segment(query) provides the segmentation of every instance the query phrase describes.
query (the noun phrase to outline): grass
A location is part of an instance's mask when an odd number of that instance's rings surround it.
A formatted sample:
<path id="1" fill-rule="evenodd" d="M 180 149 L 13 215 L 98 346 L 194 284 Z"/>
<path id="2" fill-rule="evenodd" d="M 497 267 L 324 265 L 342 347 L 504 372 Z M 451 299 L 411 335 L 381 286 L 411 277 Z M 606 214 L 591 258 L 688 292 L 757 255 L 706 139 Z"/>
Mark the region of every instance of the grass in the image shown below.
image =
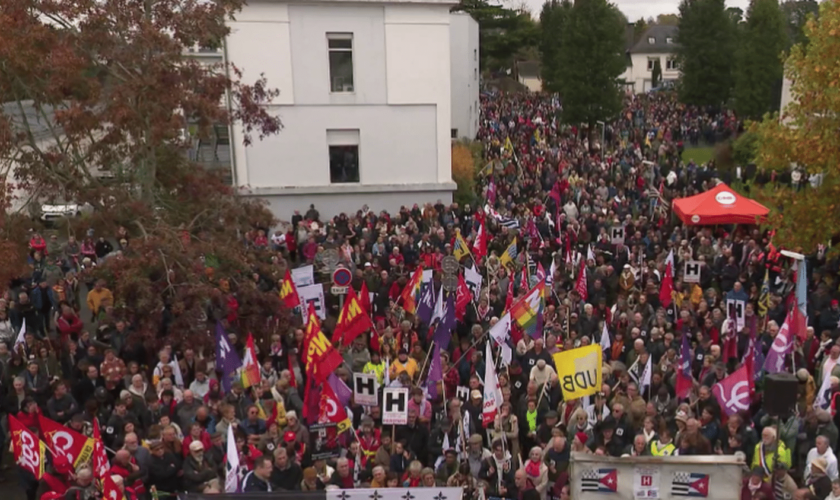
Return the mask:
<path id="1" fill-rule="evenodd" d="M 715 150 L 714 146 L 706 146 L 704 147 L 691 147 L 684 150 L 682 157 L 684 162 L 687 163 L 693 159 L 697 165 L 702 165 L 715 158 Z"/>

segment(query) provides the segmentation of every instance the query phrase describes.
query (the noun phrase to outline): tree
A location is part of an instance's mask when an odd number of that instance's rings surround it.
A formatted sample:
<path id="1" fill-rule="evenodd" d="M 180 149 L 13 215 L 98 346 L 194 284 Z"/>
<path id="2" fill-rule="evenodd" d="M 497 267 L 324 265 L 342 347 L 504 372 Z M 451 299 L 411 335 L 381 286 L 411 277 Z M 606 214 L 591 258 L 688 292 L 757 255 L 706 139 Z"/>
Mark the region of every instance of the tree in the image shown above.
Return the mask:
<path id="1" fill-rule="evenodd" d="M 657 88 L 661 82 L 662 76 L 661 62 L 657 58 L 652 69 L 652 76 L 651 78 L 652 82 L 651 84 L 652 88 Z"/>
<path id="2" fill-rule="evenodd" d="M 230 327 L 262 338 L 277 327 L 278 297 L 253 277 L 271 283 L 279 270 L 268 254 L 243 244 L 243 235 L 274 226 L 275 220 L 262 203 L 240 197 L 216 175 L 189 161 L 187 154 L 188 142 L 182 139 L 188 123 L 195 134 L 208 139 L 215 126 L 226 126 L 235 120 L 243 126 L 246 142 L 279 132 L 282 123 L 263 106 L 278 95 L 261 77 L 249 85 L 241 82 L 242 70 L 224 65 L 206 66 L 183 55 L 188 47 L 217 45 L 229 33 L 224 21 L 241 9 L 242 0 L 195 2 L 187 0 L 4 0 L 0 5 L 0 94 L 11 103 L 0 115 L 0 157 L 7 174 L 37 202 L 60 197 L 94 206 L 94 214 L 80 222 L 70 221 L 66 229 L 70 234 L 94 228 L 98 234 L 113 235 L 121 225 L 127 229 L 128 248 L 90 272 L 91 278 L 105 277 L 118 298 L 114 314 L 129 320 L 135 332 L 151 342 L 157 335 L 174 333 L 174 341 L 189 338 L 193 345 L 213 342 L 207 332 L 217 318 L 230 319 Z M 241 307 L 236 312 L 230 294 L 235 294 Z M 228 107 L 219 106 L 227 96 Z"/>
<path id="3" fill-rule="evenodd" d="M 559 89 L 559 80 L 564 70 L 559 59 L 562 43 L 562 34 L 565 32 L 572 8 L 571 0 L 549 0 L 543 4 L 540 16 L 540 42 L 541 64 L 541 76 L 544 88 L 556 93 Z"/>
<path id="4" fill-rule="evenodd" d="M 463 0 L 451 10 L 456 13 L 460 11 L 469 13 L 479 24 L 479 38 L 480 66 L 481 70 L 495 72 L 508 70 L 514 67 L 515 57 L 518 53 L 538 45 L 539 35 L 539 29 L 527 10 L 510 9 L 499 5 L 490 4 L 487 0 Z"/>
<path id="5" fill-rule="evenodd" d="M 679 24 L 679 16 L 675 14 L 659 14 L 656 19 L 656 25 L 666 25 L 675 26 Z"/>
<path id="6" fill-rule="evenodd" d="M 822 175 L 822 184 L 816 188 L 806 187 L 802 190 L 795 190 L 785 186 L 770 185 L 759 191 L 758 199 L 771 208 L 769 226 L 777 229 L 775 243 L 810 253 L 819 244 L 825 244 L 837 235 L 837 222 L 840 212 L 840 133 L 840 65 L 836 64 L 840 57 L 840 0 L 829 0 L 820 4 L 819 16 L 807 22 L 804 29 L 807 43 L 794 46 L 785 65 L 786 76 L 792 81 L 791 92 L 792 102 L 779 114 L 767 117 L 753 127 L 757 137 L 757 164 L 761 167 L 787 173 L 793 163 L 810 175 Z"/>
<path id="7" fill-rule="evenodd" d="M 624 21 L 617 8 L 605 0 L 577 0 L 569 12 L 566 28 L 561 34 L 558 60 L 561 71 L 557 80 L 557 87 L 563 102 L 563 119 L 566 123 L 575 124 L 586 123 L 592 132 L 597 121 L 611 120 L 621 109 L 622 95 L 618 81 L 626 66 L 624 51 Z"/>
<path id="8" fill-rule="evenodd" d="M 744 14 L 743 9 L 736 7 L 728 7 L 726 10 L 727 14 L 734 25 L 738 26 L 743 22 Z"/>
<path id="9" fill-rule="evenodd" d="M 633 42 L 634 44 L 640 40 L 642 36 L 649 27 L 650 25 L 646 22 L 644 18 L 640 18 L 634 25 L 634 37 Z"/>
<path id="10" fill-rule="evenodd" d="M 678 44 L 677 52 L 682 75 L 679 87 L 680 100 L 688 104 L 721 106 L 729 97 L 733 82 L 732 75 L 736 45 L 735 30 L 730 18 L 726 12 L 723 0 L 682 0 L 679 7 L 680 20 L 677 38 Z"/>
<path id="11" fill-rule="evenodd" d="M 819 11 L 819 3 L 815 0 L 789 0 L 782 3 L 781 6 L 785 19 L 789 46 L 785 48 L 787 49 L 796 44 L 803 43 L 807 43 L 807 39 L 804 35 L 804 26 L 810 16 L 816 16 Z"/>
<path id="12" fill-rule="evenodd" d="M 735 108 L 739 115 L 748 118 L 758 119 L 765 113 L 778 108 L 780 102 L 783 73 L 782 54 L 787 44 L 783 16 L 777 0 L 753 0 L 748 9 L 748 15 L 739 44 L 734 88 Z"/>

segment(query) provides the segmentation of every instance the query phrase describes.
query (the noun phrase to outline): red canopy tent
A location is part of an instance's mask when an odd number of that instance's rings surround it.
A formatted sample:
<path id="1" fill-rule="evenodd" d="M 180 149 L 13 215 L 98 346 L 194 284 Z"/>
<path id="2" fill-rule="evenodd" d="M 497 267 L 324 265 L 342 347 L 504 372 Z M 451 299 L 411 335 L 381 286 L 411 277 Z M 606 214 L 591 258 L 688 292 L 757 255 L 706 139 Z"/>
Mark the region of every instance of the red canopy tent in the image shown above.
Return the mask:
<path id="1" fill-rule="evenodd" d="M 754 224 L 758 221 L 764 221 L 769 212 L 767 208 L 755 201 L 741 196 L 725 184 L 721 183 L 713 188 L 703 193 L 690 197 L 673 200 L 672 206 L 674 211 L 683 222 L 688 225 L 748 224 Z"/>

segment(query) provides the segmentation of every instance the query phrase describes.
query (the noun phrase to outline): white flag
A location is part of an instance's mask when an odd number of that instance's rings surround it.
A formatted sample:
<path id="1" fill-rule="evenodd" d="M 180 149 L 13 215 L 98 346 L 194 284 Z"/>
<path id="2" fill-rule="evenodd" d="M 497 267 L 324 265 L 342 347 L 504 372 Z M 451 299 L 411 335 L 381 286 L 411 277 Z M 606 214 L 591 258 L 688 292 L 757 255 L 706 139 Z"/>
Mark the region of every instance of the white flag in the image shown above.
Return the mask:
<path id="1" fill-rule="evenodd" d="M 651 378 L 652 370 L 651 361 L 651 357 L 649 354 L 647 362 L 644 368 L 644 372 L 640 378 L 640 392 L 651 385 Z"/>
<path id="2" fill-rule="evenodd" d="M 588 260 L 592 260 L 594 261 L 596 257 L 592 249 L 591 244 L 587 246 L 587 262 Z"/>
<path id="3" fill-rule="evenodd" d="M 26 333 L 26 321 L 24 317 L 21 327 L 21 328 L 15 342 L 14 349 L 17 349 L 18 344 L 22 344 L 26 343 L 24 338 Z"/>
<path id="4" fill-rule="evenodd" d="M 494 422 L 495 417 L 503 401 L 501 390 L 499 388 L 492 354 L 491 345 L 488 341 L 486 347 L 484 385 L 484 398 L 482 416 L 482 422 L 485 428 L 489 428 L 490 424 Z"/>
<path id="5" fill-rule="evenodd" d="M 818 409 L 822 409 L 827 407 L 829 402 L 828 397 L 831 388 L 831 384 L 830 380 L 831 376 L 831 371 L 827 370 L 824 377 L 820 388 L 816 398 L 814 402 L 813 407 Z"/>
<path id="6" fill-rule="evenodd" d="M 435 324 L 436 319 L 438 322 L 442 320 L 446 314 L 445 307 L 446 306 L 443 293 L 444 291 L 443 287 L 441 286 L 432 316 L 430 320 L 430 325 Z"/>
<path id="7" fill-rule="evenodd" d="M 234 493 L 238 492 L 239 486 L 239 479 L 238 475 L 240 466 L 239 455 L 236 449 L 236 442 L 233 431 L 233 425 L 228 426 L 226 462 L 225 493 Z"/>
<path id="8" fill-rule="evenodd" d="M 489 333 L 491 337 L 501 347 L 502 351 L 501 358 L 503 366 L 509 366 L 512 359 L 512 350 L 508 344 L 507 340 L 510 338 L 511 318 L 509 313 L 507 313 L 490 329 Z"/>
<path id="9" fill-rule="evenodd" d="M 178 360 L 176 355 L 173 354 L 173 361 L 170 363 L 172 367 L 173 371 L 173 375 L 175 379 L 175 385 L 180 388 L 184 388 L 184 382 L 182 374 Z"/>
<path id="10" fill-rule="evenodd" d="M 600 345 L 603 350 L 601 351 L 610 349 L 611 343 L 610 336 L 607 327 L 607 323 L 605 320 L 604 323 L 600 341 Z"/>

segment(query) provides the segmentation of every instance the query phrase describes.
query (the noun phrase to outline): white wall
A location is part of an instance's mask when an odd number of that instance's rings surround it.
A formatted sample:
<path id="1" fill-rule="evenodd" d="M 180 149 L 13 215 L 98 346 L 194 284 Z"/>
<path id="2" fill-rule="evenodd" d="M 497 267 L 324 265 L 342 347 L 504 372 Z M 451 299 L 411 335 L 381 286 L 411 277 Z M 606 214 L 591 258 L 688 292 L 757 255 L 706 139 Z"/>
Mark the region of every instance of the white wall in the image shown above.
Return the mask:
<path id="1" fill-rule="evenodd" d="M 679 78 L 680 74 L 679 70 L 670 70 L 666 68 L 668 58 L 674 56 L 674 54 L 668 53 L 650 53 L 648 54 L 631 54 L 631 66 L 627 68 L 623 76 L 629 84 L 633 84 L 633 91 L 638 94 L 646 92 L 651 89 L 652 75 L 652 71 L 648 70 L 648 58 L 659 58 L 662 71 L 662 81 L 675 80 Z"/>
<path id="2" fill-rule="evenodd" d="M 473 139 L 477 136 L 480 105 L 479 100 L 479 25 L 469 14 L 462 12 L 450 13 L 450 40 L 451 46 L 450 53 L 452 112 L 452 129 L 457 129 L 457 138 L 465 138 Z"/>
<path id="3" fill-rule="evenodd" d="M 519 82 L 527 87 L 530 91 L 535 92 L 542 92 L 542 82 L 540 78 L 534 77 L 525 77 L 519 76 Z"/>
<path id="4" fill-rule="evenodd" d="M 353 3 L 337 0 L 294 5 L 257 0 L 247 4 L 232 24 L 225 57 L 244 72 L 246 82 L 264 72 L 270 87 L 279 88 L 280 94 L 268 110 L 281 118 L 284 128 L 279 134 L 254 143 L 248 148 L 242 147 L 243 131 L 241 125 L 233 126 L 231 143 L 234 147 L 235 183 L 249 193 L 273 199 L 277 196 L 295 197 L 324 196 L 333 193 L 389 192 L 435 193 L 434 199 L 452 200 L 450 133 L 451 115 L 449 11 L 452 1 L 430 0 L 426 3 L 378 2 Z M 360 178 L 359 184 L 330 184 L 327 130 L 358 130 Z M 353 67 L 354 93 L 330 93 L 327 36 L 328 32 L 353 33 Z M 280 218 L 289 218 L 288 204 L 274 200 L 270 204 Z M 305 208 L 309 203 L 303 198 L 295 209 Z M 367 200 L 359 202 L 354 211 L 367 202 L 373 208 L 374 204 Z"/>

